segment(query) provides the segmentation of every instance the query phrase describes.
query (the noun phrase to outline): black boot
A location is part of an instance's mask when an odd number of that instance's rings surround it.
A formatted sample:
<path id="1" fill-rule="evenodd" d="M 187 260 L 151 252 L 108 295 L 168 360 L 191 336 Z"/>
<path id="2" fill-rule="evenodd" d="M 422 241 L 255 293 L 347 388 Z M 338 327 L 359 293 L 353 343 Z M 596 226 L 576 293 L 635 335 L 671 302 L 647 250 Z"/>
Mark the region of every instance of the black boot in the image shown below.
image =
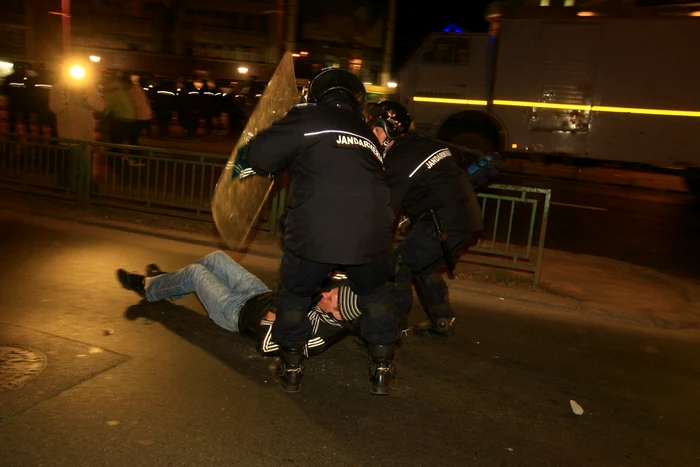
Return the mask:
<path id="1" fill-rule="evenodd" d="M 280 348 L 280 360 L 277 365 L 276 372 L 276 376 L 281 385 L 283 391 L 291 393 L 299 392 L 304 369 L 303 361 L 304 357 L 303 348 L 288 349 L 290 348 Z"/>
<path id="2" fill-rule="evenodd" d="M 142 275 L 130 273 L 123 269 L 117 269 L 117 276 L 119 281 L 125 289 L 134 291 L 138 293 L 143 296 L 145 295 L 145 277 Z"/>
<path id="3" fill-rule="evenodd" d="M 395 374 L 395 367 L 392 362 L 394 354 L 394 345 L 368 345 L 368 351 L 370 360 L 369 371 L 369 377 L 371 385 L 370 393 L 374 395 L 387 395 L 391 392 L 391 388 Z"/>
<path id="4" fill-rule="evenodd" d="M 419 336 L 423 337 L 434 338 L 445 340 L 450 340 L 455 337 L 454 324 L 455 318 L 439 318 L 434 321 L 425 321 L 419 324 L 414 327 L 414 333 Z"/>

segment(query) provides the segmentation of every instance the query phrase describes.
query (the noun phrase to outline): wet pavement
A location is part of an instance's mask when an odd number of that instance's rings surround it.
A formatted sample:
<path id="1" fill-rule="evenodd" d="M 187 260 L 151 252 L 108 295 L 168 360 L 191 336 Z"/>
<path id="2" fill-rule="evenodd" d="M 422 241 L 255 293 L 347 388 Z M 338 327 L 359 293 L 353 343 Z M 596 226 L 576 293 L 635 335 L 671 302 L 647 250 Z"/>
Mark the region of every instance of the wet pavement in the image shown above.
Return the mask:
<path id="1" fill-rule="evenodd" d="M 137 295 L 119 288 L 113 273 L 118 266 L 136 270 L 153 261 L 167 270 L 182 266 L 209 252 L 211 248 L 63 221 L 6 212 L 0 212 L 1 263 L 0 348 L 29 349 L 18 358 L 31 361 L 35 372 L 13 388 L 0 383 L 0 466 L 228 465 L 453 466 L 700 466 L 700 363 L 696 358 L 699 341 L 684 333 L 634 329 L 555 312 L 542 306 L 469 299 L 457 290 L 451 295 L 459 317 L 458 339 L 449 345 L 408 338 L 398 356 L 398 379 L 394 394 L 385 398 L 368 395 L 366 357 L 349 339 L 309 362 L 301 394 L 282 394 L 267 370 L 271 361 L 257 356 L 250 342 L 213 325 L 193 296 L 179 302 L 143 303 Z M 274 259 L 231 254 L 271 285 L 277 264 Z M 571 399 L 584 407 L 581 417 L 572 413 Z M 421 319 L 420 310 L 414 310 L 414 321 Z"/>

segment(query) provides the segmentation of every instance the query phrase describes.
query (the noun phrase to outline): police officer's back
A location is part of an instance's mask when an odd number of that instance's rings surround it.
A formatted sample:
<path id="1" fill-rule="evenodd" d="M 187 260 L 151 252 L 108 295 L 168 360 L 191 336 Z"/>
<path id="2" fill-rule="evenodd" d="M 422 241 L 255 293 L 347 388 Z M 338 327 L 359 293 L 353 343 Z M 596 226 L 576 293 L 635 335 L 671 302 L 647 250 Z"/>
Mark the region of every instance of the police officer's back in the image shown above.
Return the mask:
<path id="1" fill-rule="evenodd" d="M 454 154 L 456 150 L 442 142 L 427 138 L 415 132 L 410 132 L 398 139 L 386 153 L 385 166 L 392 188 L 392 205 L 397 212 L 402 207 L 405 215 L 409 217 L 414 225 L 423 220 L 433 221 L 429 218 L 430 210 L 434 210 L 440 218 L 444 229 L 448 231 L 471 233 L 482 230 L 483 226 L 475 194 L 467 173 L 460 166 Z"/>
<path id="2" fill-rule="evenodd" d="M 361 112 L 344 101 L 330 99 L 311 106 L 298 106 L 289 111 L 288 115 L 251 142 L 248 160 L 253 169 L 260 173 L 276 173 L 288 166 L 292 180 L 285 223 L 285 248 L 306 260 L 324 263 L 351 264 L 369 263 L 387 254 L 392 238 L 392 226 L 394 215 L 388 203 L 389 191 L 376 139 L 364 121 Z"/>
<path id="3" fill-rule="evenodd" d="M 346 70 L 328 69 L 319 73 L 309 84 L 308 95 L 311 105 L 294 107 L 287 115 L 254 138 L 242 156 L 257 173 L 276 173 L 288 167 L 291 178 L 291 186 L 285 214 L 284 231 L 284 253 L 280 268 L 280 285 L 276 299 L 278 314 L 273 329 L 273 338 L 280 346 L 281 361 L 276 372 L 284 391 L 298 391 L 303 368 L 303 348 L 312 332 L 303 317 L 311 304 L 311 298 L 323 280 L 339 266 L 344 266 L 363 313 L 361 334 L 368 343 L 372 394 L 388 394 L 394 370 L 392 361 L 396 336 L 396 319 L 393 313 L 388 261 L 394 215 L 390 205 L 390 192 L 376 138 L 365 122 L 359 107 L 365 96 L 364 86 L 356 76 Z"/>

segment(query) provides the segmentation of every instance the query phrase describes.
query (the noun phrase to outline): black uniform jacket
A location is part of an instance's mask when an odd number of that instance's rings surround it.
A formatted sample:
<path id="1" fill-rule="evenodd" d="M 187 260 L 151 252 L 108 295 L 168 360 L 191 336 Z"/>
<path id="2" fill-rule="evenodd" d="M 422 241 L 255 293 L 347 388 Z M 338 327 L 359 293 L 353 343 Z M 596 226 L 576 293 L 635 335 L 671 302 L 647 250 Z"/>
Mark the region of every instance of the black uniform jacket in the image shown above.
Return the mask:
<path id="1" fill-rule="evenodd" d="M 285 248 L 298 257 L 315 262 L 350 265 L 370 263 L 387 254 L 391 244 L 394 213 L 390 205 L 390 192 L 377 140 L 365 122 L 360 112 L 345 104 L 330 102 L 312 106 L 298 106 L 289 111 L 287 115 L 259 134 L 249 143 L 246 154 L 249 165 L 259 174 L 276 173 L 288 166 L 291 177 L 291 186 L 285 214 L 284 237 Z"/>
<path id="2" fill-rule="evenodd" d="M 444 229 L 448 231 L 471 233 L 481 231 L 483 227 L 481 211 L 467 173 L 459 165 L 453 149 L 443 143 L 422 136 L 416 133 L 410 133 L 397 139 L 385 154 L 384 162 L 391 189 L 391 205 L 397 213 L 401 207 L 414 225 L 420 221 L 432 221 L 428 211 L 432 209 L 436 211 L 442 221 Z"/>

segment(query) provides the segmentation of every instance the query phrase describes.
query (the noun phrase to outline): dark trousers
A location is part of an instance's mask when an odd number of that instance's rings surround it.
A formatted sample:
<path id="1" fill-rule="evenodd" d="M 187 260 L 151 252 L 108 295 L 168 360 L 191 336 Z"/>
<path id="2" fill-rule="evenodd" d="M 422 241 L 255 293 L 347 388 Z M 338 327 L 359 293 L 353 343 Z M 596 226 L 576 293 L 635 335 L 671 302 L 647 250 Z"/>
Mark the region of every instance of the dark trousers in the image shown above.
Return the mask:
<path id="1" fill-rule="evenodd" d="M 419 222 L 402 241 L 397 249 L 397 262 L 399 263 L 394 280 L 395 311 L 404 327 L 413 302 L 412 284 L 416 288 L 416 292 L 429 319 L 434 322 L 440 318 L 453 318 L 454 314 L 449 303 L 448 288 L 446 283 L 441 274 L 442 268 L 446 267 L 443 251 L 432 222 Z M 458 258 L 461 251 L 466 248 L 474 233 L 456 232 L 447 231 L 447 243 L 454 260 Z"/>
<path id="2" fill-rule="evenodd" d="M 48 110 L 43 110 L 38 113 L 38 125 L 39 135 L 42 136 L 44 135 L 44 126 L 50 128 L 51 138 L 58 138 L 57 123 L 56 116 Z"/>
<path id="3" fill-rule="evenodd" d="M 9 127 L 10 133 L 17 133 L 18 125 L 20 119 L 24 125 L 24 130 L 26 135 L 31 135 L 31 120 L 30 113 L 26 111 L 21 111 L 11 108 L 8 111 Z"/>
<path id="4" fill-rule="evenodd" d="M 129 132 L 129 136 L 128 140 L 130 145 L 138 146 L 140 137 L 144 129 L 150 130 L 151 120 L 136 120 L 129 123 L 129 127 L 128 132 Z"/>
<path id="5" fill-rule="evenodd" d="M 130 120 L 125 120 L 113 118 L 110 118 L 108 124 L 108 142 L 115 144 L 126 144 L 128 143 L 133 132 L 133 127 L 134 121 Z"/>
<path id="6" fill-rule="evenodd" d="M 169 128 L 172 116 L 172 114 L 170 111 L 160 110 L 156 110 L 156 118 L 158 129 L 158 136 L 163 137 L 169 136 Z"/>
<path id="7" fill-rule="evenodd" d="M 324 280 L 341 265 L 320 263 L 304 260 L 285 249 L 280 266 L 280 284 L 276 295 L 277 314 L 272 329 L 272 339 L 283 348 L 299 348 L 306 344 L 312 333 L 311 324 L 305 316 L 312 304 L 312 298 Z M 389 258 L 386 257 L 372 263 L 357 265 L 349 265 L 344 268 L 352 290 L 358 295 L 358 305 L 362 311 L 360 322 L 360 334 L 368 344 L 379 345 L 392 345 L 396 339 L 397 319 L 393 309 L 392 288 L 389 280 L 390 272 Z"/>

